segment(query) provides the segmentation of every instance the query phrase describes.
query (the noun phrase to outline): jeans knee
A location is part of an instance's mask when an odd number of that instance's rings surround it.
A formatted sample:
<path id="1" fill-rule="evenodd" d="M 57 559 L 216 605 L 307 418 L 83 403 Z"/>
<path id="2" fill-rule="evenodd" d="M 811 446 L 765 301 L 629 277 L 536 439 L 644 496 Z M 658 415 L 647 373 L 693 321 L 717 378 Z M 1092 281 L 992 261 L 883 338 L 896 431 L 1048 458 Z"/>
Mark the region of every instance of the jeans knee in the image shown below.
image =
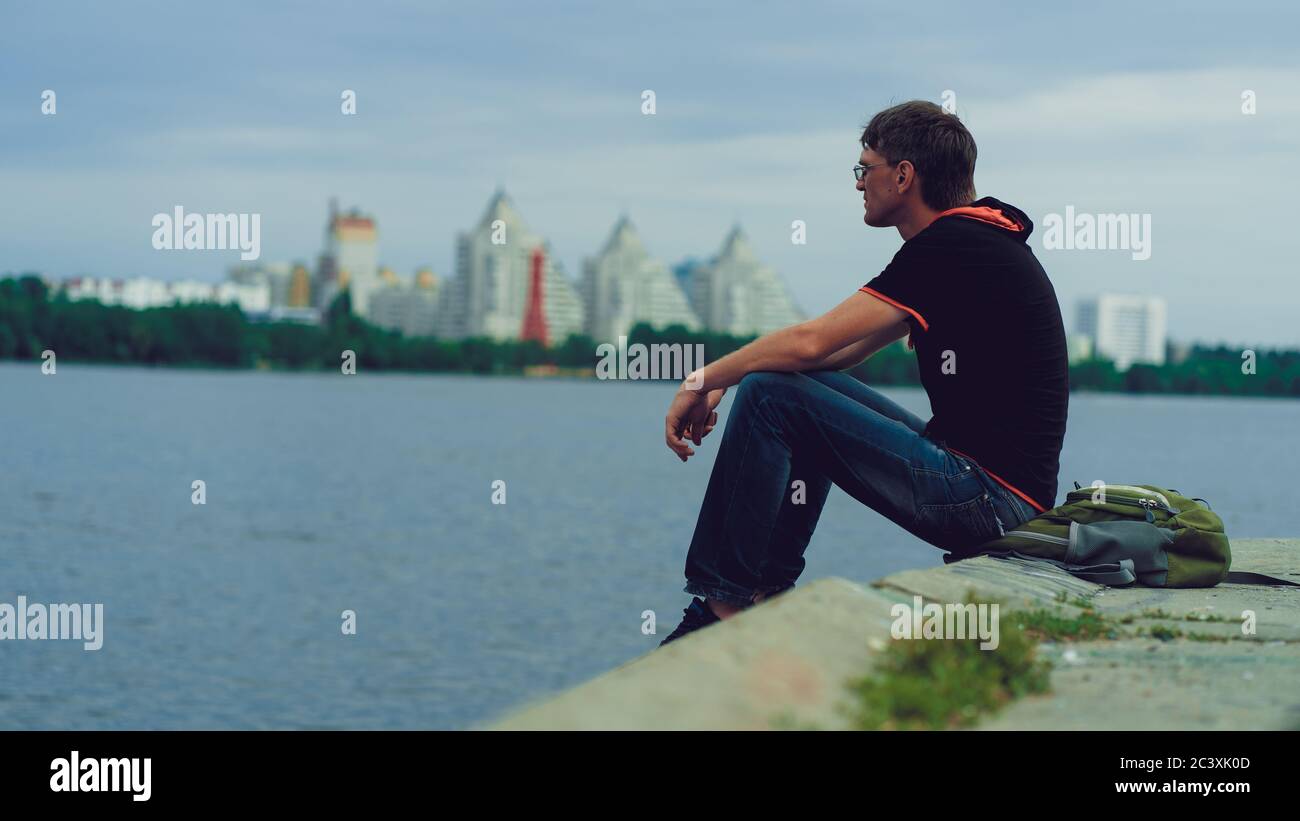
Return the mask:
<path id="1" fill-rule="evenodd" d="M 769 394 L 775 386 L 787 383 L 794 378 L 794 374 L 764 371 L 757 371 L 746 374 L 740 381 L 737 391 L 737 398 L 755 399 Z"/>

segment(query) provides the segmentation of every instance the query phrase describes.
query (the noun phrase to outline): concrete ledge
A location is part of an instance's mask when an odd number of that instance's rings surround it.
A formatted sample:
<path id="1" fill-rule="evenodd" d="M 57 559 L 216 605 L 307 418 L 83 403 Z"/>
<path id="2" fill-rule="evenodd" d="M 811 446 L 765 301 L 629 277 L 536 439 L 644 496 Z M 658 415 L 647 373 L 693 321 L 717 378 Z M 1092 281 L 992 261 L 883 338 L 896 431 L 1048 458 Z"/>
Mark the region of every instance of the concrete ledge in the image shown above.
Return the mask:
<path id="1" fill-rule="evenodd" d="M 844 682 L 866 673 L 890 641 L 891 606 L 919 595 L 929 602 L 960 602 L 968 592 L 1007 603 L 1007 612 L 1057 605 L 1059 595 L 1088 598 L 1103 615 L 1135 617 L 1118 640 L 1043 645 L 1043 652 L 1054 664 L 1051 695 L 1021 700 L 979 726 L 990 729 L 1300 729 L 1300 588 L 1227 585 L 1197 590 L 1116 589 L 1088 583 L 1054 568 L 1019 561 L 980 558 L 938 568 L 897 573 L 865 586 L 837 578 L 821 579 L 636 659 L 575 688 L 523 708 L 490 725 L 489 729 L 769 729 L 789 726 L 846 727 Z M 1300 580 L 1300 539 L 1234 540 L 1234 568 L 1282 574 Z M 1137 628 L 1161 624 L 1200 634 L 1234 636 L 1226 643 L 1136 636 Z M 1239 617 L 1248 608 L 1257 614 L 1257 635 L 1242 638 Z M 1188 614 L 1227 618 L 1232 621 L 1187 621 Z"/>

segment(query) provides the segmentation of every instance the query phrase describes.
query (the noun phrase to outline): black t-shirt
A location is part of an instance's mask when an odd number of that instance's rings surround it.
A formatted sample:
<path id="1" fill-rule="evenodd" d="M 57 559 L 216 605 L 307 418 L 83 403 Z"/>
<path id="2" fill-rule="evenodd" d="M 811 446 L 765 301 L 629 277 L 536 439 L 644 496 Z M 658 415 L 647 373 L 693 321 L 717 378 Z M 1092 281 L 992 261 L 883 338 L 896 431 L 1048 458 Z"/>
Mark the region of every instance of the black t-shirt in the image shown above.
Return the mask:
<path id="1" fill-rule="evenodd" d="M 1052 284 L 1027 243 L 1033 224 L 1022 211 L 987 196 L 964 208 L 950 210 L 902 245 L 885 270 L 860 289 L 905 310 L 911 330 L 909 342 L 916 350 L 921 381 L 929 397 L 933 414 L 925 435 L 974 460 L 994 478 L 1041 511 L 1054 506 L 1068 406 L 1068 360 L 1060 308 Z"/>

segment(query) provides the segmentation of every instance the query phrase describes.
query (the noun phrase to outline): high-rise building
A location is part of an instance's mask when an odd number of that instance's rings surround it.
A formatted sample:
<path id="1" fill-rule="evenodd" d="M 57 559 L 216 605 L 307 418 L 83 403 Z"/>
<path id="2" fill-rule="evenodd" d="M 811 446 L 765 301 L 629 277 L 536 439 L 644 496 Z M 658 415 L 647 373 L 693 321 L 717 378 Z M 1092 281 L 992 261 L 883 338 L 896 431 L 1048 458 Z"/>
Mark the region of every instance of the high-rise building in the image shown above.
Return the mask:
<path id="1" fill-rule="evenodd" d="M 612 341 L 627 334 L 634 325 L 644 322 L 658 328 L 679 324 L 696 331 L 701 325 L 676 278 L 663 263 L 650 256 L 629 219 L 625 215 L 617 222 L 599 255 L 585 261 L 581 293 L 587 312 L 586 332 L 598 341 Z"/>
<path id="2" fill-rule="evenodd" d="M 434 334 L 437 312 L 438 286 L 437 279 L 429 269 L 419 270 L 411 283 L 404 282 L 390 271 L 390 275 L 382 278 L 384 284 L 372 293 L 370 299 L 370 322 L 381 327 L 401 332 L 404 336 L 428 336 Z"/>
<path id="3" fill-rule="evenodd" d="M 437 311 L 440 294 L 440 283 L 438 277 L 428 268 L 416 271 L 413 291 L 403 319 L 403 333 L 407 336 L 430 336 L 436 333 Z"/>
<path id="4" fill-rule="evenodd" d="M 286 307 L 299 308 L 310 307 L 312 303 L 311 295 L 311 277 L 306 267 L 301 264 L 295 264 L 290 275 L 288 294 L 286 302 Z"/>
<path id="5" fill-rule="evenodd" d="M 336 201 L 331 200 L 330 216 L 326 231 L 325 250 L 320 259 L 318 271 L 318 307 L 326 309 L 340 290 L 346 286 L 349 290 L 353 314 L 364 317 L 369 315 L 369 296 L 380 284 L 377 260 L 377 232 L 374 220 L 355 209 L 345 215 L 338 212 Z"/>
<path id="6" fill-rule="evenodd" d="M 265 286 L 269 289 L 270 307 L 280 307 L 288 304 L 291 270 L 290 264 L 285 262 L 265 263 L 258 262 L 237 264 L 230 267 L 227 272 L 228 281 L 242 285 L 255 286 Z"/>
<path id="7" fill-rule="evenodd" d="M 385 282 L 370 294 L 368 321 L 376 326 L 392 330 L 401 331 L 406 311 L 406 307 L 412 289 L 399 282 Z"/>
<path id="8" fill-rule="evenodd" d="M 762 335 L 802 321 L 805 317 L 795 304 L 775 271 L 758 260 L 742 229 L 737 224 L 728 235 L 719 254 L 707 264 L 692 267 L 690 271 L 692 305 L 700 319 L 709 330 L 736 335 Z"/>
<path id="9" fill-rule="evenodd" d="M 333 257 L 326 251 L 322 251 L 318 258 L 313 291 L 313 305 L 323 312 L 327 310 L 339 292 L 338 271 Z"/>
<path id="10" fill-rule="evenodd" d="M 483 336 L 499 339 L 516 339 L 521 337 L 529 290 L 531 261 L 534 249 L 540 248 L 545 254 L 542 275 L 547 338 L 553 343 L 561 343 L 568 335 L 582 331 L 584 320 L 582 301 L 544 240 L 526 225 L 503 190 L 497 190 L 476 227 L 457 236 L 456 275 L 447 285 L 439 306 L 437 336 L 454 339 Z"/>
<path id="11" fill-rule="evenodd" d="M 1166 303 L 1161 297 L 1118 294 L 1102 294 L 1094 298 L 1083 300 L 1078 305 L 1077 315 L 1079 332 L 1091 338 L 1094 355 L 1111 359 L 1119 370 L 1125 370 L 1134 363 L 1164 364 L 1166 351 Z"/>

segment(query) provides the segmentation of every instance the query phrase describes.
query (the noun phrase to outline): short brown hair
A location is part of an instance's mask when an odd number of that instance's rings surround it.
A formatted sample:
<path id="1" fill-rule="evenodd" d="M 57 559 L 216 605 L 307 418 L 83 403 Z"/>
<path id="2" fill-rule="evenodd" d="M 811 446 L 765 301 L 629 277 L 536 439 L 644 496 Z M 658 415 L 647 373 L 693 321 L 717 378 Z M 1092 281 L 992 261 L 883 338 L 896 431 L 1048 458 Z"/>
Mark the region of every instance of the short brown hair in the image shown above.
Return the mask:
<path id="1" fill-rule="evenodd" d="M 864 129 L 861 139 L 862 146 L 883 155 L 892 165 L 908 159 L 920 175 L 922 200 L 931 208 L 941 210 L 967 205 L 976 198 L 973 177 L 978 148 L 972 136 L 956 115 L 929 101 L 913 100 L 889 108 L 876 114 Z"/>

